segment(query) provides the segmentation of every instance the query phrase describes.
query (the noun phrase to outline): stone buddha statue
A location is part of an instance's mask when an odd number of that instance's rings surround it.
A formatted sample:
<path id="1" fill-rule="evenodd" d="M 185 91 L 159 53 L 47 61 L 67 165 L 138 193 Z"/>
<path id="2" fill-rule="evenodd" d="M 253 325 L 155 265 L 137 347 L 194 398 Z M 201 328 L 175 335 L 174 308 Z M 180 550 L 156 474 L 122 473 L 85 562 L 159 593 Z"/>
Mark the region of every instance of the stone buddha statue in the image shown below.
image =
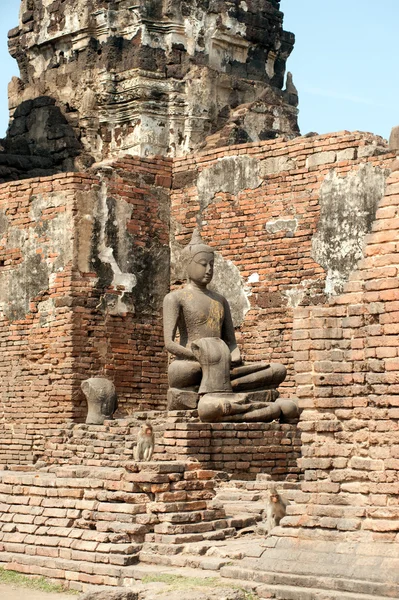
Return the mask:
<path id="1" fill-rule="evenodd" d="M 297 406 L 292 401 L 278 400 L 277 386 L 286 378 L 286 368 L 280 364 L 252 363 L 244 365 L 237 344 L 229 304 L 222 295 L 207 288 L 213 277 L 214 261 L 214 250 L 202 241 L 199 233 L 196 229 L 189 244 L 184 251 L 188 282 L 183 288 L 169 293 L 164 300 L 164 337 L 166 349 L 176 358 L 169 366 L 168 375 L 170 388 L 168 394 L 168 406 L 169 410 L 198 408 L 200 419 L 207 422 L 226 421 L 270 421 L 284 416 L 288 419 L 297 417 Z"/>

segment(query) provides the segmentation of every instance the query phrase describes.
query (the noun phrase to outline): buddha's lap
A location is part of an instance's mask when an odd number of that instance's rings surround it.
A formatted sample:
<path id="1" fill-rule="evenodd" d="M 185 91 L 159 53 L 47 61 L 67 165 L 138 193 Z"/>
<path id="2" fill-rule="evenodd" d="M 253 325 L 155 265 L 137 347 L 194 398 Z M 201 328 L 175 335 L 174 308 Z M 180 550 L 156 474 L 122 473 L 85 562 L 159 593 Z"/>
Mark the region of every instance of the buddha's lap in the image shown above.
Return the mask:
<path id="1" fill-rule="evenodd" d="M 286 369 L 283 364 L 275 363 L 265 366 L 265 369 L 259 371 L 259 363 L 256 363 L 257 366 L 252 373 L 247 370 L 247 374 L 241 377 L 235 377 L 232 381 L 233 389 L 244 389 L 248 383 L 248 389 L 252 389 L 257 381 L 261 386 L 266 385 L 278 385 L 285 379 L 286 373 Z M 202 376 L 202 372 L 200 364 L 196 361 L 186 360 L 175 360 L 169 366 L 168 372 L 169 386 L 181 389 L 189 387 L 200 385 Z M 247 362 L 246 367 L 248 368 L 252 365 Z"/>

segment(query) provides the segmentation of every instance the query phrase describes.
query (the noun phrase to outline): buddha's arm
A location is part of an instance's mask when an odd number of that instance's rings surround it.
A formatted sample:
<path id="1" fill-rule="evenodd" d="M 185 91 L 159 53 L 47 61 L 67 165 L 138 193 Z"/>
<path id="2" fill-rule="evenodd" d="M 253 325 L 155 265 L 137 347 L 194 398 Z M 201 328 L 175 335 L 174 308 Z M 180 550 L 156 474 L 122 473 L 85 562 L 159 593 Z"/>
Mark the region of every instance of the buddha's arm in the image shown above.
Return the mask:
<path id="1" fill-rule="evenodd" d="M 237 345 L 234 326 L 229 305 L 226 299 L 224 299 L 224 319 L 222 329 L 222 338 L 225 342 L 229 348 L 231 353 L 231 360 L 233 365 L 241 364 L 242 362 L 240 351 Z"/>
<path id="2" fill-rule="evenodd" d="M 166 349 L 172 354 L 179 358 L 191 360 L 196 360 L 190 349 L 183 346 L 175 342 L 175 339 L 178 325 L 178 321 L 181 308 L 181 305 L 176 294 L 170 293 L 164 298 L 163 309 L 164 335 L 164 341 Z"/>

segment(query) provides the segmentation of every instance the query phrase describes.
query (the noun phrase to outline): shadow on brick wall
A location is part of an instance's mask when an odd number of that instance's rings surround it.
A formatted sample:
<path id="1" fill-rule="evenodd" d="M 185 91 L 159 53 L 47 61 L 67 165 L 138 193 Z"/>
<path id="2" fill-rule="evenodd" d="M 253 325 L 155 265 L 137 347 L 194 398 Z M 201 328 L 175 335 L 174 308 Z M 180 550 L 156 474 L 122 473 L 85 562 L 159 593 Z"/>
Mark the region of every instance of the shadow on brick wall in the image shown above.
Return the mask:
<path id="1" fill-rule="evenodd" d="M 24 101 L 16 108 L 5 138 L 1 140 L 0 161 L 0 183 L 28 178 L 52 175 L 57 173 L 75 170 L 75 159 L 82 153 L 82 145 L 79 139 L 80 135 L 78 129 L 73 127 L 56 103 L 55 99 L 48 96 L 42 96 L 31 100 Z M 88 166 L 92 162 L 91 157 L 87 159 Z"/>

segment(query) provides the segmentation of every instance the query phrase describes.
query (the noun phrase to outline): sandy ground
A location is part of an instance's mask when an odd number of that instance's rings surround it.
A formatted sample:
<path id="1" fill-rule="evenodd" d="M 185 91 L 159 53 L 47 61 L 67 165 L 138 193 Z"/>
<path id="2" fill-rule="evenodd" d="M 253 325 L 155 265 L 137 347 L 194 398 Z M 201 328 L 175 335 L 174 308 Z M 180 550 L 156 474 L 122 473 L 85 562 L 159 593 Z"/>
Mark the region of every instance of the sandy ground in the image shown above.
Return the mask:
<path id="1" fill-rule="evenodd" d="M 0 584 L 0 600 L 70 600 L 79 599 L 79 596 L 69 594 L 57 593 L 49 593 L 31 589 Z"/>

